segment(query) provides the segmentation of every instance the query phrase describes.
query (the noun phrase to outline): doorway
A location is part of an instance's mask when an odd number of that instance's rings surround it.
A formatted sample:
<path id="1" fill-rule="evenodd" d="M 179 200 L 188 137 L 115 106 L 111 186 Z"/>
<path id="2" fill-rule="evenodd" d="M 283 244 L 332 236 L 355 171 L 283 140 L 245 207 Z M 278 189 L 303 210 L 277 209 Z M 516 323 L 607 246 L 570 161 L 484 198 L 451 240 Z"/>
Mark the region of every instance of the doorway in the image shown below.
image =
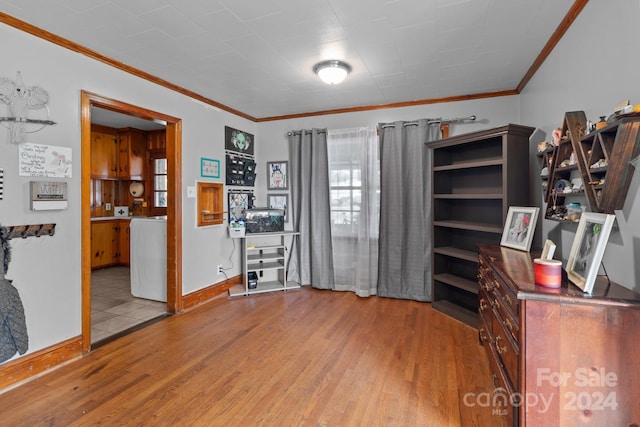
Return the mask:
<path id="1" fill-rule="evenodd" d="M 146 120 L 166 122 L 167 196 L 170 201 L 167 208 L 167 266 L 167 311 L 174 314 L 182 311 L 183 305 L 182 298 L 181 255 L 182 251 L 181 202 L 181 120 L 177 118 L 88 92 L 81 91 L 81 128 L 82 180 L 81 186 L 82 200 L 82 321 L 82 330 L 83 354 L 91 351 L 91 210 L 90 206 L 91 194 L 91 108 L 95 107 Z"/>

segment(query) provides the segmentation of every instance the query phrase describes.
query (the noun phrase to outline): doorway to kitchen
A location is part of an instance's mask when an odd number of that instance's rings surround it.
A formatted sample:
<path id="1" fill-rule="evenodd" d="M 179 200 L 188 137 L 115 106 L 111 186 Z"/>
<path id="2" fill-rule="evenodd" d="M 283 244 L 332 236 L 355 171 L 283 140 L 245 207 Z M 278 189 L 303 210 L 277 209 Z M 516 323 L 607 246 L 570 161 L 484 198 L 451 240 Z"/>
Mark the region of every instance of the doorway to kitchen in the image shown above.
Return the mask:
<path id="1" fill-rule="evenodd" d="M 181 119 L 83 91 L 81 95 L 82 183 L 82 323 L 83 353 L 89 352 L 98 339 L 110 339 L 105 336 L 100 337 L 94 323 L 104 320 L 106 316 L 125 314 L 129 319 L 112 320 L 114 328 L 123 328 L 121 334 L 143 326 L 156 317 L 153 313 L 176 313 L 182 310 L 181 255 Z M 160 123 L 164 126 L 164 142 L 165 148 L 164 173 L 165 187 L 154 187 L 151 182 L 145 181 L 152 194 L 165 203 L 166 225 L 166 255 L 162 262 L 166 275 L 166 303 L 157 303 L 151 299 L 123 301 L 123 297 L 134 298 L 131 294 L 131 270 L 126 265 L 94 270 L 92 275 L 92 208 L 92 187 L 95 191 L 95 180 L 92 180 L 92 122 L 104 125 L 108 116 L 125 119 L 130 125 L 142 121 Z M 109 315 L 97 314 L 96 309 L 105 307 L 108 298 L 100 297 L 109 294 L 117 298 L 111 298 L 119 303 L 117 308 L 113 307 L 107 308 Z M 149 200 L 155 205 L 154 199 L 137 197 L 132 200 L 138 207 Z M 125 218 L 114 223 L 121 228 L 123 222 L 128 224 Z M 139 322 L 127 326 L 127 321 L 134 322 L 137 316 Z M 142 309 L 136 314 L 132 314 L 131 310 Z M 92 305 L 94 309 L 94 322 L 92 320 Z M 102 306 L 93 303 L 102 300 Z M 146 212 L 159 212 L 149 208 Z M 155 168 L 152 175 L 157 176 Z M 147 307 L 141 307 L 143 301 Z M 137 218 L 144 221 L 148 218 Z"/>

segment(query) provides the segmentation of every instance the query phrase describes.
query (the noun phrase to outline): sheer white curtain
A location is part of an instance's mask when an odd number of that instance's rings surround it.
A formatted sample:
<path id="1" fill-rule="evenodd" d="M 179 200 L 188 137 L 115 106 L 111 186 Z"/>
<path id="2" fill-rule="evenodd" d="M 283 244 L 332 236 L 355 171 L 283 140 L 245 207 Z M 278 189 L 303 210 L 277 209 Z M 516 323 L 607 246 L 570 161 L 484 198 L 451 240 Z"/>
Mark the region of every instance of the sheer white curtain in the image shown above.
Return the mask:
<path id="1" fill-rule="evenodd" d="M 331 229 L 335 282 L 335 290 L 351 291 L 362 297 L 377 295 L 378 263 L 379 200 L 380 186 L 378 138 L 375 127 L 360 127 L 327 131 L 327 141 L 331 210 Z"/>

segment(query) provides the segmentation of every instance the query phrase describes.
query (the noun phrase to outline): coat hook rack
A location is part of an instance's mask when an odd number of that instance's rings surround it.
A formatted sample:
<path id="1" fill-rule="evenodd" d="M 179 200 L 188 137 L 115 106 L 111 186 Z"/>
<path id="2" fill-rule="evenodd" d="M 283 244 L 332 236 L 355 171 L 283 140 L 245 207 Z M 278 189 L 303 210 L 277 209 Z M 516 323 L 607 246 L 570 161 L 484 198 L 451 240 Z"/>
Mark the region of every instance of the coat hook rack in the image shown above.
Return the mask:
<path id="1" fill-rule="evenodd" d="M 55 228 L 56 224 L 50 223 L 48 224 L 40 224 L 26 225 L 10 226 L 0 227 L 0 233 L 5 239 L 34 237 L 47 236 L 53 236 L 55 233 Z"/>

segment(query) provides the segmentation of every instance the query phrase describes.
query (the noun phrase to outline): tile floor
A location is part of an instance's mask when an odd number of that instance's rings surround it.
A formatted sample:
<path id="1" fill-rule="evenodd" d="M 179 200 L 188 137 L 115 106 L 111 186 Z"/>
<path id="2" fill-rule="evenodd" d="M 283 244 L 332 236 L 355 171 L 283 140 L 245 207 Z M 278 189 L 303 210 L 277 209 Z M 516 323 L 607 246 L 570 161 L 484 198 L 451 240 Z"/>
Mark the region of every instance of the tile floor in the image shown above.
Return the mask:
<path id="1" fill-rule="evenodd" d="M 150 320 L 166 314 L 166 303 L 133 297 L 131 294 L 130 277 L 129 267 L 119 266 L 92 271 L 91 279 L 91 338 L 92 344 Z"/>

